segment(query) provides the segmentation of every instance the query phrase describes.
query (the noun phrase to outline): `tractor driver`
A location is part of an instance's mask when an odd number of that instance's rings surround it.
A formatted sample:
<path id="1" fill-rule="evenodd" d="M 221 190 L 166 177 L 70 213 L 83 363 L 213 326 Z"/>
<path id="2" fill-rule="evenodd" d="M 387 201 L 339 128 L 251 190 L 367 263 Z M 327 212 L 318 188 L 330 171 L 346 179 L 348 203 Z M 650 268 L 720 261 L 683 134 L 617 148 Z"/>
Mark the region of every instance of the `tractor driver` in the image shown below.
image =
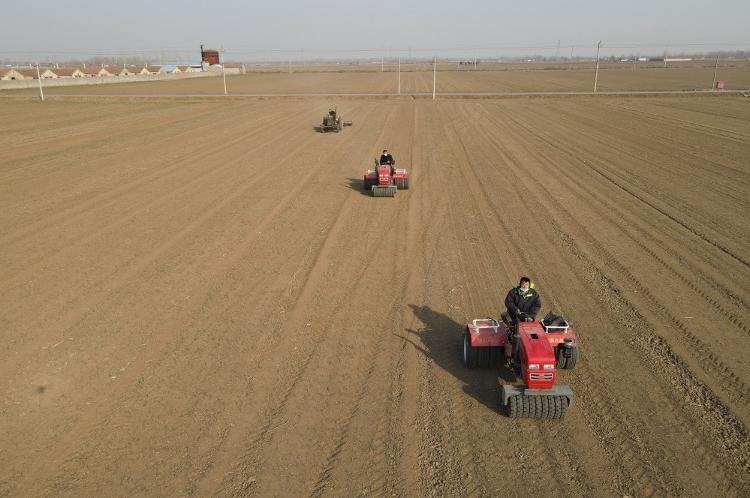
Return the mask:
<path id="1" fill-rule="evenodd" d="M 391 174 L 394 174 L 395 170 L 395 164 L 396 162 L 394 157 L 385 149 L 384 149 L 380 157 L 379 164 L 382 165 L 391 165 Z"/>
<path id="2" fill-rule="evenodd" d="M 502 313 L 502 319 L 507 322 L 512 324 L 518 321 L 533 321 L 541 307 L 541 300 L 538 293 L 533 289 L 530 278 L 525 276 L 520 278 L 519 285 L 511 289 L 506 296 L 505 301 L 507 312 Z"/>
<path id="3" fill-rule="evenodd" d="M 380 157 L 379 164 L 382 165 L 389 165 L 394 166 L 395 164 L 395 160 L 391 154 L 386 150 L 388 149 L 384 149 Z"/>

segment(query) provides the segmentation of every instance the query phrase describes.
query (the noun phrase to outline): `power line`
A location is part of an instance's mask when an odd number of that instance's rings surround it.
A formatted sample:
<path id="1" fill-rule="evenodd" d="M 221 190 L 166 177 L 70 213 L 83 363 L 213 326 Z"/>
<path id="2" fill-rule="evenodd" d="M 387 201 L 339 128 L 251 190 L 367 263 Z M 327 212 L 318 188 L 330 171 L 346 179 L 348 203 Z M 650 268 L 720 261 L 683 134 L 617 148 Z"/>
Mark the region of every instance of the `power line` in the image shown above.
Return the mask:
<path id="1" fill-rule="evenodd" d="M 531 45 L 527 44 L 510 44 L 443 47 L 421 47 L 393 48 L 392 52 L 398 53 L 417 52 L 461 52 L 484 51 L 523 50 L 552 50 L 584 48 L 595 48 L 597 43 L 583 43 L 563 44 L 558 42 L 554 44 Z M 52 50 L 0 50 L 0 54 L 69 55 L 108 56 L 158 54 L 164 52 L 197 54 L 198 48 L 170 47 L 163 47 L 156 49 L 102 49 L 92 50 L 88 49 Z M 223 51 L 228 54 L 314 54 L 371 53 L 382 54 L 382 48 L 351 48 L 347 49 L 335 48 L 227 48 Z M 696 41 L 662 42 L 655 41 L 651 42 L 610 42 L 605 44 L 607 49 L 625 49 L 649 47 L 658 48 L 704 47 L 734 47 L 743 46 L 750 47 L 750 41 Z"/>

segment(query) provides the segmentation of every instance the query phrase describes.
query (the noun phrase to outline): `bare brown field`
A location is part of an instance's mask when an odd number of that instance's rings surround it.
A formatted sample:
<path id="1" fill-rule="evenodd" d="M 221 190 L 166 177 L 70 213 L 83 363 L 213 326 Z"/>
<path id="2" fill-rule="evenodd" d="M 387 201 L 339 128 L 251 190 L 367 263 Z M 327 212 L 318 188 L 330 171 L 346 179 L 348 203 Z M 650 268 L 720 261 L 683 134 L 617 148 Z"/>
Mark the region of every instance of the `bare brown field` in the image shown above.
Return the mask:
<path id="1" fill-rule="evenodd" d="M 244 75 L 230 75 L 226 77 L 228 94 L 371 94 L 396 93 L 398 89 L 398 75 L 392 66 L 385 72 L 330 71 L 279 73 L 251 73 Z M 437 93 L 530 92 L 589 92 L 593 90 L 594 68 L 575 69 L 525 70 L 517 68 L 510 70 L 455 71 L 452 66 L 437 73 Z M 621 67 L 600 70 L 598 82 L 598 91 L 665 91 L 710 90 L 713 79 L 713 67 L 650 67 L 632 70 Z M 222 77 L 178 80 L 79 86 L 50 87 L 45 91 L 48 95 L 224 95 Z M 401 72 L 401 93 L 406 94 L 432 93 L 433 71 L 410 71 Z M 720 68 L 717 79 L 725 81 L 726 89 L 750 89 L 750 64 Z M 35 95 L 39 89 L 30 88 L 22 90 L 5 90 L 4 95 Z"/>
<path id="2" fill-rule="evenodd" d="M 338 135 L 313 132 L 330 100 L 138 103 L 2 102 L 0 144 L 0 340 L 4 352 L 0 370 L 0 496 L 121 496 L 125 495 L 316 496 L 533 496 L 747 496 L 750 491 L 750 194 L 750 98 L 629 98 L 452 101 L 351 99 L 338 106 L 355 124 Z M 509 419 L 497 411 L 498 371 L 466 371 L 461 364 L 459 336 L 467 319 L 499 315 L 505 293 L 523 273 L 534 277 L 546 310 L 561 311 L 576 327 L 583 354 L 577 369 L 561 373 L 578 397 L 563 421 Z M 392 199 L 376 199 L 361 191 L 361 173 L 384 146 L 412 173 L 411 188 Z"/>

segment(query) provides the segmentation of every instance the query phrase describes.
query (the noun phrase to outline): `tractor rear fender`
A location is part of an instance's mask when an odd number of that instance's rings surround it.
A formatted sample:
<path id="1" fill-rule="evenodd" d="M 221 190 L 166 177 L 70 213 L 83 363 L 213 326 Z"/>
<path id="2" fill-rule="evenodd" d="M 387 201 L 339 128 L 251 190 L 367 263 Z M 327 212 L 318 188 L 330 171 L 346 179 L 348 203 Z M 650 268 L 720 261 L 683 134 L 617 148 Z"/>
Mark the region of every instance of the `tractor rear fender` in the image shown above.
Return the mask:
<path id="1" fill-rule="evenodd" d="M 495 325 L 475 324 L 468 324 L 465 329 L 469 334 L 472 347 L 503 347 L 508 341 L 508 336 L 505 328 L 495 322 Z"/>
<path id="2" fill-rule="evenodd" d="M 533 396 L 563 396 L 567 398 L 569 406 L 573 405 L 575 395 L 570 387 L 566 385 L 555 386 L 549 389 L 529 389 L 524 386 L 508 384 L 502 384 L 500 390 L 500 397 L 503 406 L 507 406 L 509 398 L 516 395 Z"/>

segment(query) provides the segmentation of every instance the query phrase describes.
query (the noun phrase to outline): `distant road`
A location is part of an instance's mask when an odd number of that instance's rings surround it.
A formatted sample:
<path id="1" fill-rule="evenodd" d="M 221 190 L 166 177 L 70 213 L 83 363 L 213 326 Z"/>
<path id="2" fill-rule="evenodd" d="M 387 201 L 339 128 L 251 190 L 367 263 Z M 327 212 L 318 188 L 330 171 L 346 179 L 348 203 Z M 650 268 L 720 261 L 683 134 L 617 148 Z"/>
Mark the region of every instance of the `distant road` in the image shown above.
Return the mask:
<path id="1" fill-rule="evenodd" d="M 304 93 L 297 94 L 293 93 L 232 93 L 227 95 L 217 94 L 87 94 L 60 94 L 46 95 L 45 100 L 78 99 L 147 99 L 151 100 L 168 99 L 214 99 L 237 98 L 373 98 L 431 98 L 433 94 L 429 92 L 417 92 L 413 93 Z M 682 90 L 660 91 L 623 91 L 577 92 L 573 91 L 559 92 L 437 92 L 435 97 L 466 98 L 499 98 L 532 97 L 619 96 L 649 96 L 672 95 L 743 95 L 750 98 L 750 89 L 743 90 Z M 0 97 L 26 100 L 39 98 L 33 95 L 0 95 Z"/>

